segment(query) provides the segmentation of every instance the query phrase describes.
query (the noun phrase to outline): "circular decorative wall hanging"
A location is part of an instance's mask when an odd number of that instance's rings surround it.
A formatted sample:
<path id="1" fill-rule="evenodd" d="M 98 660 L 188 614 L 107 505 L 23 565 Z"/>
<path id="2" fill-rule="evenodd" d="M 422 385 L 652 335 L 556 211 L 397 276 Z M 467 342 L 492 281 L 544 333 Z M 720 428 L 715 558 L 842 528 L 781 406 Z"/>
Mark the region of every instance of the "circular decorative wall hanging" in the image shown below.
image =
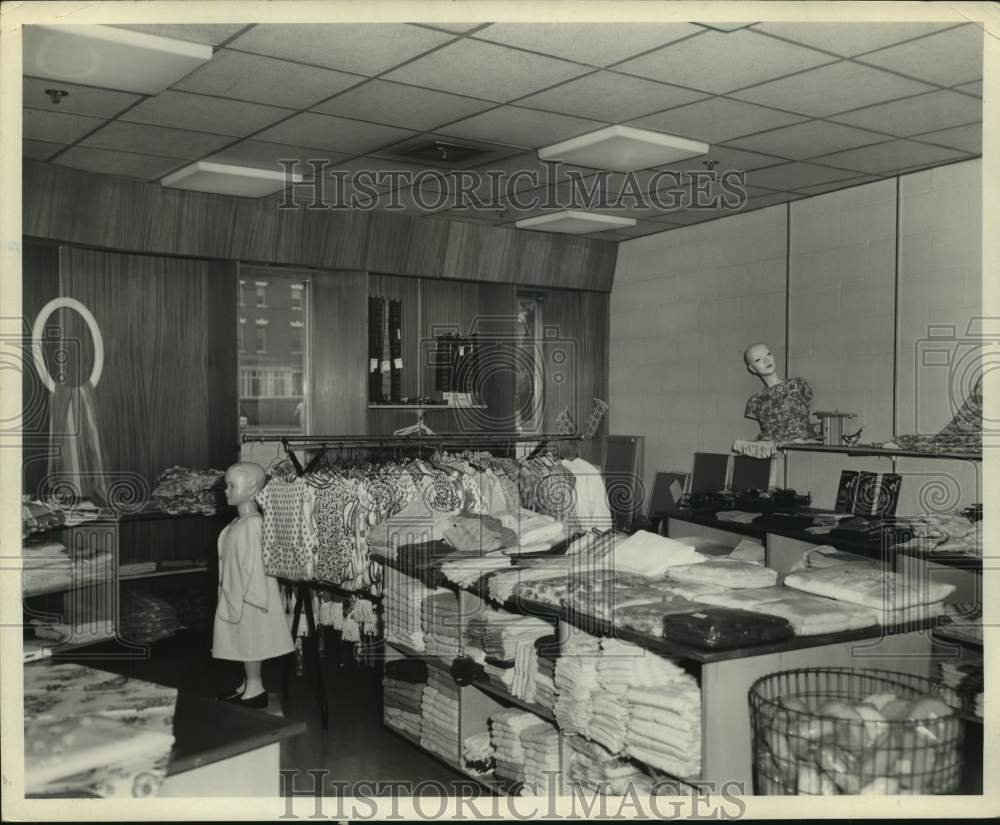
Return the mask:
<path id="1" fill-rule="evenodd" d="M 75 310 L 86 322 L 93 340 L 94 348 L 94 362 L 89 381 L 92 388 L 96 388 L 103 372 L 104 354 L 103 340 L 100 329 L 93 315 L 85 305 L 75 299 L 67 297 L 59 297 L 48 302 L 39 312 L 32 329 L 32 354 L 36 370 L 40 378 L 50 393 L 55 392 L 55 383 L 46 366 L 42 349 L 42 335 L 47 321 L 54 312 L 63 308 Z"/>

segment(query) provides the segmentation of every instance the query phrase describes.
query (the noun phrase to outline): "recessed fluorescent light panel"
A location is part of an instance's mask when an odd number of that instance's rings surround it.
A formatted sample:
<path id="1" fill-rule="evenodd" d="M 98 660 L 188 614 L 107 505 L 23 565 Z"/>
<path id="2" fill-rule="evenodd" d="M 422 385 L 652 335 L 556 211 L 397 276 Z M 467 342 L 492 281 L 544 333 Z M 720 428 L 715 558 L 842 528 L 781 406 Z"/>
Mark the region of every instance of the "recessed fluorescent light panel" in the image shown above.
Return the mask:
<path id="1" fill-rule="evenodd" d="M 212 58 L 213 50 L 210 46 L 100 25 L 30 25 L 23 27 L 23 74 L 30 76 L 149 95 L 160 93 Z"/>
<path id="2" fill-rule="evenodd" d="M 707 154 L 710 147 L 705 143 L 663 133 L 619 125 L 614 125 L 537 150 L 540 160 L 558 160 L 577 166 L 621 172 L 625 172 L 665 165 L 696 156 Z"/>
<path id="3" fill-rule="evenodd" d="M 263 197 L 279 191 L 292 183 L 302 183 L 302 174 L 292 174 L 289 179 L 284 172 L 203 161 L 199 161 L 170 174 L 161 181 L 162 186 L 210 193 L 255 198 Z"/>
<path id="4" fill-rule="evenodd" d="M 585 234 L 613 230 L 617 228 L 636 226 L 636 219 L 604 214 L 568 210 L 520 220 L 516 222 L 515 226 L 520 229 L 526 229 L 573 234 Z"/>

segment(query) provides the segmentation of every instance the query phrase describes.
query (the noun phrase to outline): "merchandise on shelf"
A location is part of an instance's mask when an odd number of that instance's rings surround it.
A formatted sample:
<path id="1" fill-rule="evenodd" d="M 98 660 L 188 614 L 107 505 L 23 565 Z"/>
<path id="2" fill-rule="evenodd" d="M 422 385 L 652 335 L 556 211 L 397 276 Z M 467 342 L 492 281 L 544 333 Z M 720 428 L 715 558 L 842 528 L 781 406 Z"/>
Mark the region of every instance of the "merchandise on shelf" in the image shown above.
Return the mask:
<path id="1" fill-rule="evenodd" d="M 49 588 L 69 587 L 73 580 L 73 567 L 65 546 L 60 542 L 26 543 L 22 545 L 22 591 L 26 593 Z"/>
<path id="2" fill-rule="evenodd" d="M 960 513 L 938 514 L 933 513 L 907 517 L 900 519 L 901 524 L 912 532 L 912 539 L 896 545 L 896 549 L 909 551 L 918 550 L 932 555 L 946 553 L 961 554 L 976 557 L 982 557 L 982 521 L 973 521 Z"/>
<path id="3" fill-rule="evenodd" d="M 133 588 L 121 593 L 121 635 L 129 641 L 146 644 L 173 636 L 180 627 L 175 608 L 165 600 L 137 589 Z"/>
<path id="4" fill-rule="evenodd" d="M 394 568 L 388 567 L 384 571 L 383 614 L 385 625 L 385 638 L 387 642 L 399 644 L 416 651 L 421 651 L 425 649 L 423 632 L 421 628 L 421 605 L 425 599 L 434 592 L 419 580 L 405 575 Z"/>
<path id="5" fill-rule="evenodd" d="M 398 660 L 386 663 L 383 679 L 383 696 L 386 724 L 403 731 L 415 738 L 420 739 L 421 733 L 422 695 L 427 683 L 428 674 L 426 664 L 418 660 Z"/>
<path id="6" fill-rule="evenodd" d="M 838 567 L 800 571 L 788 574 L 783 581 L 786 586 L 807 592 L 873 608 L 878 611 L 893 611 L 941 602 L 955 590 L 955 585 L 919 578 L 914 578 L 875 567 L 856 565 L 846 565 Z"/>
<path id="7" fill-rule="evenodd" d="M 439 668 L 430 667 L 428 671 L 428 680 L 421 697 L 421 721 L 420 746 L 453 762 L 458 762 L 461 754 L 461 742 L 459 738 L 459 689 L 449 674 L 442 672 Z"/>
<path id="8" fill-rule="evenodd" d="M 160 473 L 157 477 L 152 495 L 154 502 L 159 510 L 174 514 L 194 513 L 209 516 L 214 515 L 221 502 L 220 492 L 222 491 L 224 472 L 213 469 L 201 469 L 173 466 Z"/>
<path id="9" fill-rule="evenodd" d="M 482 775 L 494 770 L 494 750 L 489 731 L 482 731 L 467 738 L 463 744 L 462 766 L 465 770 L 473 775 Z"/>
<path id="10" fill-rule="evenodd" d="M 439 589 L 423 600 L 421 608 L 421 623 L 426 653 L 449 662 L 462 655 L 461 617 L 458 599 L 455 594 L 447 590 Z"/>
<path id="11" fill-rule="evenodd" d="M 498 777 L 513 783 L 519 783 L 525 781 L 525 770 L 526 750 L 521 738 L 522 732 L 538 724 L 540 718 L 529 712 L 512 709 L 494 713 L 489 720 L 491 740 L 494 749 L 495 773 Z"/>
<path id="12" fill-rule="evenodd" d="M 524 761 L 524 783 L 522 787 L 522 795 L 559 796 L 559 778 L 561 774 L 561 744 L 558 730 L 550 723 L 539 721 L 521 730 L 520 739 L 525 752 Z"/>
<path id="13" fill-rule="evenodd" d="M 769 587 L 777 582 L 777 572 L 761 564 L 725 558 L 705 559 L 699 564 L 673 566 L 667 572 L 667 577 L 671 580 L 715 585 L 733 589 L 748 589 Z"/>
<path id="14" fill-rule="evenodd" d="M 503 610 L 486 609 L 471 617 L 466 628 L 465 645 L 466 654 L 482 664 L 487 677 L 512 695 L 530 702 L 535 701 L 536 689 L 537 657 L 536 640 L 553 634 L 553 625 L 535 617 L 517 615 Z"/>
<path id="15" fill-rule="evenodd" d="M 700 600 L 710 605 L 785 619 L 794 629 L 795 634 L 800 636 L 833 633 L 871 627 L 879 623 L 878 611 L 863 606 L 812 595 L 786 587 L 768 587 L 757 590 L 731 590 L 715 594 L 706 594 Z M 745 627 L 752 629 L 755 623 L 751 617 Z M 734 617 L 738 628 L 740 617 Z"/>

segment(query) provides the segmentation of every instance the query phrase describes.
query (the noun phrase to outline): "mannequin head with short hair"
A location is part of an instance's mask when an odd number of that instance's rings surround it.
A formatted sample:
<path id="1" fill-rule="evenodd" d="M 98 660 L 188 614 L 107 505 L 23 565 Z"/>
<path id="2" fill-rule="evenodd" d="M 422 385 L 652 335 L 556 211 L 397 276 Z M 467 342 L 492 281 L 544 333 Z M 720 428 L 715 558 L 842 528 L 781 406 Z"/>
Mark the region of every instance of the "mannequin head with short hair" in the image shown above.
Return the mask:
<path id="1" fill-rule="evenodd" d="M 252 462 L 239 462 L 230 466 L 225 473 L 225 480 L 226 500 L 228 504 L 237 508 L 241 515 L 245 515 L 251 512 L 256 512 L 256 506 L 254 498 L 264 486 L 266 479 L 265 471 L 260 465 Z"/>

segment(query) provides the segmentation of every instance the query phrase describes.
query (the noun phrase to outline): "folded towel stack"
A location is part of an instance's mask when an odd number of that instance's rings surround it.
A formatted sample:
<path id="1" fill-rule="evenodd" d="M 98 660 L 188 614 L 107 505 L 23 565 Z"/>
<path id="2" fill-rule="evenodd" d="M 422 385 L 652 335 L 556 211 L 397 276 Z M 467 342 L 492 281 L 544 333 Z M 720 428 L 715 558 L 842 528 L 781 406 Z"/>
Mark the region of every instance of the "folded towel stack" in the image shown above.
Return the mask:
<path id="1" fill-rule="evenodd" d="M 439 589 L 423 600 L 421 626 L 423 632 L 426 652 L 450 662 L 462 653 L 460 614 L 457 595 L 446 590 Z"/>
<path id="2" fill-rule="evenodd" d="M 483 556 L 470 558 L 463 558 L 447 561 L 441 566 L 441 573 L 445 578 L 461 587 L 465 587 L 477 581 L 483 576 L 495 571 L 509 569 L 511 565 L 511 558 L 498 552 Z"/>
<path id="3" fill-rule="evenodd" d="M 540 722 L 522 730 L 520 736 L 521 742 L 525 752 L 523 795 L 559 796 L 559 779 L 561 775 L 561 753 L 559 732 L 556 727 L 546 722 Z"/>
<path id="4" fill-rule="evenodd" d="M 520 739 L 521 732 L 539 722 L 539 718 L 532 713 L 510 709 L 493 714 L 490 718 L 491 741 L 495 752 L 495 772 L 498 777 L 514 782 L 523 782 L 525 778 L 525 749 Z"/>
<path id="5" fill-rule="evenodd" d="M 463 768 L 474 775 L 479 775 L 487 773 L 494 768 L 494 750 L 489 731 L 483 731 L 467 738 L 463 745 L 462 763 Z"/>
<path id="6" fill-rule="evenodd" d="M 879 621 L 878 612 L 868 607 L 813 595 L 784 586 L 742 590 L 729 590 L 702 596 L 700 600 L 706 604 L 749 611 L 767 615 L 779 616 L 787 620 L 794 628 L 796 635 L 817 635 L 875 626 Z"/>
<path id="7" fill-rule="evenodd" d="M 22 550 L 22 591 L 27 592 L 54 587 L 70 586 L 72 570 L 69 556 L 64 545 L 58 542 L 45 542 L 47 543 L 24 544 Z"/>
<path id="8" fill-rule="evenodd" d="M 567 639 L 557 661 L 554 681 L 558 697 L 553 711 L 563 732 L 588 735 L 590 722 L 593 711 L 592 694 L 599 689 L 597 678 L 597 662 L 600 655 L 600 640 L 580 631 Z"/>
<path id="9" fill-rule="evenodd" d="M 568 740 L 572 750 L 572 755 L 568 773 L 569 781 L 575 786 L 584 790 L 612 795 L 624 795 L 634 789 L 641 794 L 646 792 L 651 783 L 650 779 L 638 766 L 615 755 L 598 743 L 589 741 L 580 736 L 570 736 Z"/>
<path id="10" fill-rule="evenodd" d="M 460 757 L 461 745 L 459 738 L 459 708 L 458 687 L 450 676 L 439 669 L 433 667 L 428 669 L 428 681 L 421 698 L 421 722 L 420 743 L 422 747 L 456 763 Z"/>
<path id="11" fill-rule="evenodd" d="M 413 659 L 403 659 L 386 663 L 383 679 L 383 700 L 386 724 L 403 731 L 417 738 L 421 735 L 422 696 L 428 677 L 426 664 L 422 661 Z"/>
<path id="12" fill-rule="evenodd" d="M 683 680 L 656 687 L 636 687 L 629 689 L 627 696 L 630 707 L 625 753 L 643 763 L 681 778 L 697 776 L 700 772 L 702 741 L 700 692 L 693 680 L 687 685 Z"/>
<path id="13" fill-rule="evenodd" d="M 535 691 L 534 696 L 534 702 L 550 711 L 554 708 L 557 696 L 554 679 L 555 675 L 556 657 L 555 643 L 549 636 L 536 640 L 536 670 L 533 678 Z"/>
<path id="14" fill-rule="evenodd" d="M 388 642 L 400 644 L 422 652 L 425 648 L 423 633 L 421 627 L 421 606 L 424 600 L 434 592 L 419 580 L 406 575 L 392 567 L 386 567 L 384 571 L 384 583 L 383 606 L 385 621 L 385 637 Z"/>
<path id="15" fill-rule="evenodd" d="M 553 626 L 548 622 L 535 617 L 518 615 L 508 611 L 488 608 L 469 620 L 466 630 L 465 643 L 471 648 L 482 650 L 484 654 L 484 669 L 488 676 L 513 695 L 526 701 L 534 701 L 536 692 L 535 677 L 537 673 L 537 652 L 535 643 L 538 639 L 553 635 Z"/>

